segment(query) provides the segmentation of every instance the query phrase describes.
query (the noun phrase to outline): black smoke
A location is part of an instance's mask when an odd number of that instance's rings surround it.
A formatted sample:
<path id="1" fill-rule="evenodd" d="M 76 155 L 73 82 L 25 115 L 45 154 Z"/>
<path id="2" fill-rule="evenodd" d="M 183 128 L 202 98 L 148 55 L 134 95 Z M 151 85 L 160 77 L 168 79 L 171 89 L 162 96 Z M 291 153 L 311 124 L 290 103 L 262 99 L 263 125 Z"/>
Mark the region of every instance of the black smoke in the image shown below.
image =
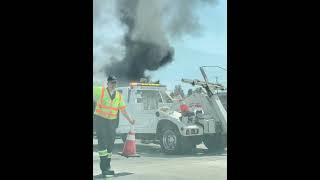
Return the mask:
<path id="1" fill-rule="evenodd" d="M 133 37 L 135 32 L 136 26 L 136 22 L 138 17 L 137 13 L 139 3 L 143 2 L 138 0 L 123 1 L 119 0 L 117 5 L 118 11 L 119 20 L 127 27 L 127 32 L 124 37 L 123 41 L 125 48 L 125 58 L 121 61 L 113 61 L 104 68 L 106 75 L 112 74 L 118 77 L 123 81 L 136 81 L 142 78 L 146 77 L 145 72 L 147 70 L 153 71 L 157 70 L 161 67 L 173 61 L 174 53 L 174 49 L 168 45 L 166 38 L 165 38 L 165 43 L 156 40 L 154 41 L 149 41 L 139 37 L 135 39 Z M 159 21 L 156 25 L 160 27 L 162 26 Z M 158 32 L 153 32 L 155 36 L 160 35 L 156 33 Z M 161 36 L 165 37 L 163 33 Z"/>
<path id="2" fill-rule="evenodd" d="M 101 63 L 102 67 L 99 71 L 103 71 L 106 77 L 107 75 L 112 74 L 118 77 L 122 82 L 137 81 L 146 76 L 146 70 L 155 71 L 168 64 L 174 60 L 174 48 L 169 44 L 168 37 L 181 38 L 183 35 L 197 33 L 202 28 L 199 23 L 194 11 L 199 4 L 211 4 L 216 2 L 216 0 L 187 0 L 189 1 L 181 0 L 118 0 L 114 1 L 110 0 L 95 0 L 94 11 L 100 11 L 98 12 L 94 12 L 94 17 L 104 23 L 108 21 L 101 18 L 104 12 L 103 9 L 115 5 L 116 9 L 115 18 L 121 22 L 125 31 L 121 39 L 121 43 L 124 48 L 123 57 L 120 59 L 113 57 L 104 60 L 98 60 L 108 63 Z M 104 53 L 112 56 L 116 49 L 108 48 L 111 49 L 104 52 Z M 107 42 L 101 42 L 98 46 L 106 46 L 102 43 L 109 43 Z"/>

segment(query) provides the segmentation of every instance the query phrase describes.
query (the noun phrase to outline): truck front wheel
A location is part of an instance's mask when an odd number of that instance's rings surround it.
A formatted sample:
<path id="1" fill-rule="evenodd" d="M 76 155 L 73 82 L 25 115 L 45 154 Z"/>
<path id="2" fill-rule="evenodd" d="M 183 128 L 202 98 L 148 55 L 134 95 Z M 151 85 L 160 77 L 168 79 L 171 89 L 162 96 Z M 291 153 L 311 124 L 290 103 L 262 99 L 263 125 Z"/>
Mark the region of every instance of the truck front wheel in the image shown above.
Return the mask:
<path id="1" fill-rule="evenodd" d="M 181 148 L 182 142 L 181 144 L 182 138 L 180 134 L 176 128 L 169 125 L 163 128 L 162 128 L 160 136 L 160 144 L 163 152 L 169 154 L 174 154 L 181 153 L 181 152 L 182 146 Z"/>

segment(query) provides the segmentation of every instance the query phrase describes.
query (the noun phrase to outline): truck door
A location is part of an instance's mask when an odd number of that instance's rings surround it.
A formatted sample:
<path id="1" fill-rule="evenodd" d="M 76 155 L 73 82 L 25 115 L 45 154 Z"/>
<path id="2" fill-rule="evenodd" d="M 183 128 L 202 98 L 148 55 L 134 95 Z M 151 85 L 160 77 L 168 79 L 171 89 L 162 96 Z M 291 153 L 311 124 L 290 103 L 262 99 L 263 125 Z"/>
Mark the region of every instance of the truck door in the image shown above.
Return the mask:
<path id="1" fill-rule="evenodd" d="M 152 133 L 156 131 L 153 127 L 155 123 L 156 119 L 156 118 L 155 114 L 159 106 L 159 103 L 162 103 L 162 100 L 158 90 L 150 90 L 146 89 L 146 90 L 142 89 L 138 89 L 133 92 L 133 99 L 135 104 L 132 108 L 132 112 L 133 116 L 136 120 L 136 123 L 135 128 L 141 132 L 144 133 Z"/>

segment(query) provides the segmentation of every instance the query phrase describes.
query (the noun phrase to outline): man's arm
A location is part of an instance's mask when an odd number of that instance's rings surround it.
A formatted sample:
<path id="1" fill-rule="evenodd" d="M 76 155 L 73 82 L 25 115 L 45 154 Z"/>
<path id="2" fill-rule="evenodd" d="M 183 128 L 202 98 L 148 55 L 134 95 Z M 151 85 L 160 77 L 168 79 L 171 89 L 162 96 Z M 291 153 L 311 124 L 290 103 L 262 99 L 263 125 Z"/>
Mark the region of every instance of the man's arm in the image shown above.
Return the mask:
<path id="1" fill-rule="evenodd" d="M 121 111 L 121 112 L 129 122 L 129 123 L 133 125 L 135 122 L 135 120 L 131 118 L 131 117 L 128 112 L 127 112 L 125 108 L 119 110 Z"/>
<path id="2" fill-rule="evenodd" d="M 129 122 L 129 123 L 133 125 L 135 122 L 136 121 L 132 118 L 131 117 L 127 111 L 126 110 L 126 105 L 124 101 L 121 92 L 120 94 L 120 98 L 119 109 L 121 112 Z"/>
<path id="3" fill-rule="evenodd" d="M 124 102 L 121 94 L 120 93 L 120 98 L 119 109 L 121 112 L 129 122 L 130 123 L 133 125 L 135 122 L 135 120 L 131 118 L 131 117 L 127 111 L 126 110 L 126 106 L 125 102 Z"/>

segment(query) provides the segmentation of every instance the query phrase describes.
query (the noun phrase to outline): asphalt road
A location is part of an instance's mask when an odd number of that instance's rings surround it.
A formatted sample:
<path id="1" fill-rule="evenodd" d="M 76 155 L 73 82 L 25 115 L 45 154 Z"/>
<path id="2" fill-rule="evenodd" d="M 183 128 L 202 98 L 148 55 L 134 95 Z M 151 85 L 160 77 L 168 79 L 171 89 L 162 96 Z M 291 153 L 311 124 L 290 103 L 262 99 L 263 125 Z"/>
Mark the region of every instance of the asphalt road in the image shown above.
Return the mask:
<path id="1" fill-rule="evenodd" d="M 206 147 L 202 144 L 198 145 L 195 152 L 183 155 L 166 155 L 161 152 L 160 145 L 154 144 L 142 144 L 138 139 L 136 143 L 137 147 L 137 152 L 142 157 L 132 158 L 126 158 L 116 153 L 121 151 L 123 146 L 122 140 L 116 140 L 116 142 L 113 154 L 111 165 L 116 174 L 115 176 L 108 177 L 108 179 L 127 180 L 164 180 L 162 179 L 171 180 L 192 180 L 196 179 L 205 180 L 213 179 L 218 180 L 227 180 L 227 152 L 216 154 L 208 153 Z M 96 148 L 97 139 L 94 139 L 93 166 L 93 179 L 98 179 L 100 173 L 99 162 L 99 157 Z"/>

